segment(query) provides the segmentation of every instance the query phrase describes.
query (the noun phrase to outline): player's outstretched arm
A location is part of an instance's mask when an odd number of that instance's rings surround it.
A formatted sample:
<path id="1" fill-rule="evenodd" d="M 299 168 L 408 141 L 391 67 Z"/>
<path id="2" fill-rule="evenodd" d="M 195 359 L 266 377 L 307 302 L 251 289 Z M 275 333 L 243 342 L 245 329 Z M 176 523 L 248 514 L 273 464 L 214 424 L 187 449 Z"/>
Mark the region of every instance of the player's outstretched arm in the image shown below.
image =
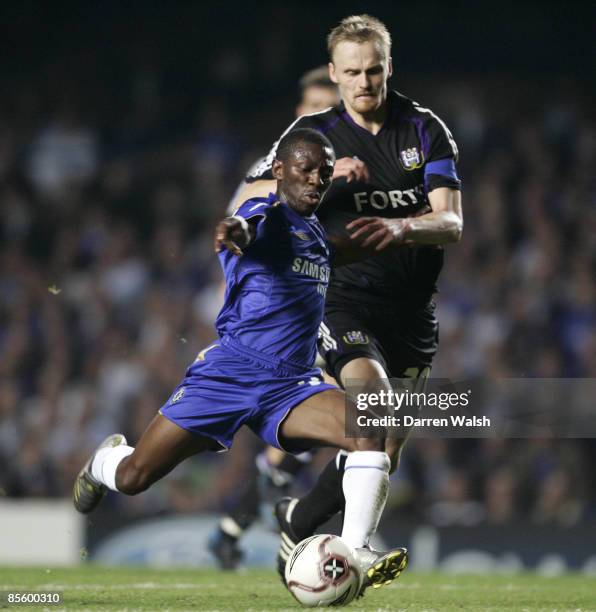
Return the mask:
<path id="1" fill-rule="evenodd" d="M 424 215 L 409 219 L 410 223 L 407 240 L 417 244 L 445 244 L 457 242 L 461 239 L 463 228 L 463 219 L 461 191 L 447 187 L 438 187 L 427 194 L 432 211 Z"/>
<path id="2" fill-rule="evenodd" d="M 430 192 L 428 196 L 432 211 L 417 217 L 398 219 L 388 219 L 377 217 L 362 217 L 353 221 L 346 226 L 353 240 L 362 240 L 361 247 L 371 247 L 379 251 L 391 246 L 397 246 L 401 244 L 413 244 L 440 245 L 460 241 L 463 229 L 463 216 L 461 202 L 461 194 L 459 190 L 443 187 L 439 187 Z"/>
<path id="3" fill-rule="evenodd" d="M 214 249 L 217 254 L 225 248 L 235 255 L 239 257 L 243 255 L 243 249 L 246 248 L 255 237 L 255 227 L 244 218 L 237 216 L 232 216 L 224 219 L 217 224 L 214 234 Z"/>

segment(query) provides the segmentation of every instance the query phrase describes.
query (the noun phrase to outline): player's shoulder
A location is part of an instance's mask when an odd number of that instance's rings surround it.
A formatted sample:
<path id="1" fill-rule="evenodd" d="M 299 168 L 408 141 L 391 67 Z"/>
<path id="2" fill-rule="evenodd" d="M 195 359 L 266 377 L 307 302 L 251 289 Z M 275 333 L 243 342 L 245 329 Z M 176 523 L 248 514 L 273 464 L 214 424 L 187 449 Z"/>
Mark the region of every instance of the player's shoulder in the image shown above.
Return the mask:
<path id="1" fill-rule="evenodd" d="M 458 158 L 458 148 L 451 132 L 444 121 L 431 109 L 426 107 L 396 91 L 392 91 L 390 99 L 396 110 L 397 122 L 408 122 L 417 133 L 421 135 L 423 142 L 427 140 L 427 147 L 433 150 L 433 155 Z"/>
<path id="2" fill-rule="evenodd" d="M 303 115 L 298 117 L 290 129 L 310 128 L 325 133 L 332 129 L 334 125 L 338 120 L 340 116 L 340 107 L 330 107 L 319 111 Z"/>
<path id="3" fill-rule="evenodd" d="M 388 93 L 388 99 L 393 106 L 397 109 L 397 114 L 401 120 L 421 121 L 425 123 L 440 122 L 441 120 L 434 111 L 399 92 L 393 90 Z"/>
<path id="4" fill-rule="evenodd" d="M 268 210 L 277 205 L 278 201 L 274 194 L 271 194 L 267 197 L 254 197 L 247 200 L 240 204 L 233 213 L 234 216 L 241 216 L 247 219 L 256 216 L 261 216 L 266 215 Z"/>

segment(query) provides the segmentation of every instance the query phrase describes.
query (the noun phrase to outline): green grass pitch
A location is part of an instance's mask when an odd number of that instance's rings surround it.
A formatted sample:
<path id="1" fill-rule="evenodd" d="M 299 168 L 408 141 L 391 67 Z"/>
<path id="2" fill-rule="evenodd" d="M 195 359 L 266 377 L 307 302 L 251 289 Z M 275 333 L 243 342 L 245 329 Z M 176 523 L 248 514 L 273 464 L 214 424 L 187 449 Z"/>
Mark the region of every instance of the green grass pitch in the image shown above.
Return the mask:
<path id="1" fill-rule="evenodd" d="M 61 610 L 152 611 L 231 610 L 235 611 L 296 610 L 300 607 L 282 586 L 273 571 L 248 571 L 244 573 L 225 573 L 214 570 L 160 570 L 140 568 L 103 567 L 91 565 L 61 569 L 0 567 L 1 609 L 26 610 L 43 610 L 44 606 L 13 605 L 5 603 L 8 591 L 59 591 L 63 593 L 63 604 L 44 607 L 51 612 Z M 596 611 L 596 578 L 573 574 L 550 578 L 529 574 L 482 576 L 406 573 L 392 585 L 376 590 L 369 589 L 364 598 L 353 602 L 347 608 L 352 611 L 455 611 L 470 610 L 474 612 L 504 610 L 527 611 Z"/>

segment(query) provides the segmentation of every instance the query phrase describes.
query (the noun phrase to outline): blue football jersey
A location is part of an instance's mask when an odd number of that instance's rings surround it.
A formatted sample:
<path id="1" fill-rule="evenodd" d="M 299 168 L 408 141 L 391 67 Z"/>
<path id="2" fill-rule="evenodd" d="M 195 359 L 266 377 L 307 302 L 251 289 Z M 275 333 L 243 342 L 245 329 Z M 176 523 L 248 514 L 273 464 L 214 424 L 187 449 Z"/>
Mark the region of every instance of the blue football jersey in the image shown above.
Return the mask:
<path id="1" fill-rule="evenodd" d="M 259 216 L 255 238 L 238 259 L 225 248 L 219 255 L 226 279 L 225 303 L 216 320 L 217 331 L 221 338 L 228 336 L 249 349 L 280 359 L 310 367 L 315 360 L 317 332 L 323 316 L 325 297 L 330 275 L 329 250 L 324 230 L 315 216 L 303 217 L 291 209 L 286 203 L 278 201 L 277 196 L 270 194 L 268 198 L 255 198 L 244 203 L 234 214 L 248 220 Z"/>

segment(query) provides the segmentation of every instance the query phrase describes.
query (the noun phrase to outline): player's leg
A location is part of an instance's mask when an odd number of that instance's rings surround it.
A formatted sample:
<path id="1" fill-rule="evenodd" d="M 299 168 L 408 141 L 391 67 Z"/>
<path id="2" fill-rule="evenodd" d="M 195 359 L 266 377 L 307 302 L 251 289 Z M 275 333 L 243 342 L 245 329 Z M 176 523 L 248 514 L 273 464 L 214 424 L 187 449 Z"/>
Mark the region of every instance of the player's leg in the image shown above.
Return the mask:
<path id="1" fill-rule="evenodd" d="M 382 351 L 376 339 L 369 329 L 369 313 L 352 308 L 346 312 L 343 307 L 328 305 L 326 316 L 319 329 L 318 348 L 321 361 L 344 389 L 348 381 L 354 392 L 354 387 L 359 384 L 364 387 L 360 391 L 369 392 L 388 388 L 387 378 Z M 343 510 L 344 500 L 342 485 L 345 458 L 341 451 L 323 470 L 311 491 L 300 500 L 293 514 L 297 531 L 304 537 L 314 534 L 315 529 L 337 513 Z"/>
<path id="2" fill-rule="evenodd" d="M 221 449 L 221 445 L 212 439 L 194 434 L 182 428 L 163 416 L 158 414 L 146 429 L 133 452 L 119 463 L 115 472 L 115 482 L 117 490 L 128 495 L 135 495 L 145 490 L 154 483 L 166 475 L 185 459 L 202 451 L 211 450 L 215 451 Z"/>
<path id="3" fill-rule="evenodd" d="M 109 437 L 95 452 L 79 474 L 75 483 L 73 494 L 75 507 L 79 512 L 86 513 L 91 512 L 101 500 L 108 489 L 132 495 L 142 492 L 155 482 L 167 474 L 183 460 L 204 450 L 216 450 L 222 447 L 212 439 L 193 434 L 173 423 L 161 415 L 157 415 L 144 432 L 136 448 L 128 446 L 123 435 L 115 434 Z"/>
<path id="4" fill-rule="evenodd" d="M 344 388 L 348 387 L 352 392 L 360 391 L 390 390 L 389 373 L 396 378 L 415 378 L 417 390 L 423 390 L 438 340 L 437 325 L 433 307 L 428 307 L 407 317 L 389 316 L 386 311 L 373 312 L 369 309 L 344 311 L 343 307 L 329 307 L 325 321 L 321 326 L 319 341 L 319 350 L 326 360 L 327 366 Z M 340 484 L 343 477 L 343 461 L 339 454 L 335 461 L 330 461 L 309 493 L 300 500 L 293 514 L 293 518 L 302 536 L 306 537 L 343 507 L 343 496 Z M 392 437 L 386 441 L 386 449 L 391 461 L 391 473 L 397 469 L 401 453 L 408 436 L 407 432 L 402 438 Z M 412 337 L 416 339 L 417 346 L 415 350 L 411 347 Z"/>
<path id="5" fill-rule="evenodd" d="M 342 485 L 344 467 L 347 454 L 345 450 L 340 450 L 335 458 L 329 462 L 319 477 L 317 484 L 300 500 L 301 508 L 295 512 L 297 519 L 294 525 L 297 534 L 303 539 L 313 534 L 315 528 L 324 523 L 336 514 L 343 510 L 345 502 Z M 325 363 L 322 353 L 334 348 L 337 344 L 331 335 L 331 331 L 327 325 L 323 322 L 319 329 L 319 351 L 315 365 L 323 370 L 322 374 L 324 383 L 334 385 L 339 383 L 328 372 L 324 371 Z M 288 504 L 287 500 L 281 503 L 281 514 L 285 513 L 285 508 Z M 310 509 L 315 509 L 314 515 L 310 515 Z M 289 459 L 294 457 L 290 455 L 285 456 Z"/>
<path id="6" fill-rule="evenodd" d="M 282 424 L 280 430 L 280 443 L 290 445 L 295 443 L 307 445 L 313 444 L 336 447 L 348 451 L 342 483 L 345 498 L 346 514 L 342 536 L 355 548 L 366 546 L 370 537 L 375 531 L 387 497 L 388 485 L 389 460 L 384 450 L 384 439 L 371 438 L 347 438 L 345 433 L 346 397 L 344 393 L 338 390 L 327 390 L 311 396 L 292 409 Z"/>
<path id="7" fill-rule="evenodd" d="M 323 470 L 314 486 L 305 496 L 294 502 L 292 514 L 292 526 L 301 539 L 305 538 L 313 534 L 317 528 L 326 522 L 338 512 L 343 511 L 345 503 L 342 485 L 345 463 L 345 455 L 341 450 L 336 457 L 330 461 Z M 343 385 L 353 389 L 358 382 L 362 386 L 358 389 L 366 389 L 367 391 L 390 390 L 389 382 L 382 365 L 374 359 L 358 357 L 346 363 L 341 369 L 339 375 Z M 404 436 L 387 438 L 385 442 L 385 449 L 391 461 L 390 474 L 398 468 L 400 455 L 411 432 L 407 431 Z M 420 367 L 400 368 L 402 378 L 413 378 L 416 389 L 422 391 L 430 370 L 428 366 L 419 363 Z M 289 502 L 286 500 L 282 507 L 282 512 Z"/>
<path id="8" fill-rule="evenodd" d="M 344 509 L 344 498 L 342 486 L 346 454 L 340 451 L 336 457 L 329 462 L 320 475 L 314 487 L 303 497 L 297 503 L 292 514 L 292 524 L 301 539 L 312 535 L 316 528 Z M 353 388 L 357 383 L 368 392 L 389 389 L 387 377 L 381 363 L 366 357 L 357 357 L 343 365 L 339 374 L 343 386 L 348 384 Z"/>
<path id="9" fill-rule="evenodd" d="M 343 387 L 354 393 L 367 392 L 392 391 L 389 376 L 384 366 L 374 358 L 366 357 L 358 357 L 345 363 L 341 369 L 339 374 Z M 385 450 L 389 456 L 391 463 L 390 473 L 394 472 L 398 467 L 401 451 L 409 435 L 409 430 L 404 433 L 403 437 L 393 437 L 386 439 Z M 405 371 L 398 375 L 401 379 L 406 376 Z"/>
<path id="10" fill-rule="evenodd" d="M 221 518 L 209 538 L 208 547 L 215 558 L 220 568 L 224 570 L 232 570 L 237 568 L 243 558 L 244 554 L 239 545 L 240 540 L 244 533 L 254 522 L 258 518 L 260 504 L 259 487 L 260 474 L 256 457 L 247 480 L 241 489 L 235 502 L 230 511 Z"/>
<path id="11" fill-rule="evenodd" d="M 268 446 L 265 450 L 257 459 L 257 463 L 260 467 L 260 471 L 267 476 L 267 485 L 282 490 L 288 487 L 299 473 L 310 463 L 312 456 L 310 452 L 305 452 L 298 455 L 290 455 L 272 446 Z"/>
<path id="12" fill-rule="evenodd" d="M 299 474 L 312 460 L 312 452 L 304 452 L 297 455 L 289 454 L 269 445 L 262 454 L 257 456 L 255 463 L 259 471 L 258 493 L 261 504 L 260 509 L 260 516 L 272 518 L 273 505 L 282 497 L 287 495 L 294 480 Z"/>
<path id="13" fill-rule="evenodd" d="M 294 408 L 283 422 L 280 429 L 280 443 L 287 444 L 297 441 L 338 447 L 348 452 L 345 458 L 343 475 L 341 484 L 345 500 L 345 511 L 342 538 L 357 551 L 364 577 L 362 589 L 373 585 L 378 586 L 389 583 L 399 575 L 407 563 L 407 550 L 400 548 L 385 552 L 372 551 L 368 546 L 370 538 L 377 528 L 388 495 L 390 461 L 384 450 L 384 439 L 372 438 L 347 438 L 345 433 L 346 403 L 350 401 L 345 394 L 337 390 L 329 390 L 312 396 Z M 278 557 L 278 569 L 281 574 L 288 556 L 294 546 L 301 538 L 292 531 L 292 518 L 293 508 L 291 503 L 285 507 L 285 516 L 281 516 L 281 506 L 277 508 L 281 531 L 282 543 Z"/>
<path id="14" fill-rule="evenodd" d="M 240 541 L 244 534 L 259 517 L 271 516 L 270 522 L 273 518 L 272 513 L 274 503 L 287 494 L 294 477 L 310 459 L 300 460 L 310 455 L 305 452 L 300 458 L 288 455 L 273 447 L 267 447 L 255 457 L 253 466 L 248 478 L 231 509 L 219 521 L 209 539 L 209 549 L 216 559 L 221 569 L 228 570 L 236 569 L 242 560 L 243 552 L 240 546 Z"/>
<path id="15" fill-rule="evenodd" d="M 240 539 L 260 516 L 267 522 L 274 520 L 273 513 L 274 504 L 289 493 L 290 487 L 295 477 L 310 462 L 311 454 L 306 452 L 296 456 L 285 453 L 274 447 L 268 446 L 255 457 L 252 471 L 244 487 L 230 511 L 220 519 L 209 540 L 209 549 L 216 559 L 221 569 L 228 570 L 237 568 L 243 558 L 243 552 L 240 546 Z"/>

